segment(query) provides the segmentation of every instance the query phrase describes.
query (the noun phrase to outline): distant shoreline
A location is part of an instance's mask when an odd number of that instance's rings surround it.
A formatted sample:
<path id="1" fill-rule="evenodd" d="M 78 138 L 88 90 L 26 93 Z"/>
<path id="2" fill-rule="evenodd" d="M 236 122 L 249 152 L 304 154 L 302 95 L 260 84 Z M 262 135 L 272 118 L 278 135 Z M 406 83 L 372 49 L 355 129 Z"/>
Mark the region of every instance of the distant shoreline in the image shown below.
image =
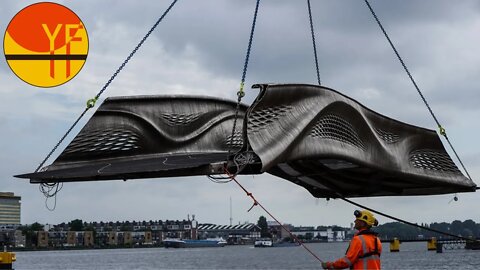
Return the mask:
<path id="1" fill-rule="evenodd" d="M 89 246 L 91 247 L 83 246 L 75 246 L 67 247 L 69 246 L 61 247 L 33 247 L 29 248 L 25 247 L 26 248 L 20 247 L 9 247 L 8 250 L 10 252 L 15 252 L 38 251 L 51 251 L 74 250 L 86 250 L 109 249 L 127 249 L 150 248 L 164 248 L 164 244 L 153 244 L 149 245 L 121 245 L 99 246 Z M 314 243 L 334 243 L 347 242 L 350 240 L 330 242 L 326 241 L 319 241 L 313 240 L 315 241 L 304 241 L 303 243 L 309 244 Z M 225 246 L 253 246 L 253 244 L 248 244 L 238 245 L 240 244 L 232 245 L 227 245 Z"/>
<path id="2" fill-rule="evenodd" d="M 24 248 L 14 247 L 8 248 L 8 252 L 14 252 L 35 251 L 52 251 L 73 250 L 86 250 L 107 249 L 130 249 L 135 248 L 133 249 L 142 248 L 162 248 L 165 246 L 161 245 L 144 245 L 126 246 L 122 245 L 120 246 L 100 246 L 86 247 L 82 246 L 66 247 L 46 247 Z"/>

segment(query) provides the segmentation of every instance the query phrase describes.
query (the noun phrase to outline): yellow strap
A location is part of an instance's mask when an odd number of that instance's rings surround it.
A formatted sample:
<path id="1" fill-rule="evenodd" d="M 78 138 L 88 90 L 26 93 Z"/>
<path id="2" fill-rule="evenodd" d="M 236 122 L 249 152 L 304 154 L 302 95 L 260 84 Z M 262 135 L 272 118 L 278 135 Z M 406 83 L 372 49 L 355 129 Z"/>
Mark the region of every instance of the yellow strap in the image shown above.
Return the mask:
<path id="1" fill-rule="evenodd" d="M 89 99 L 87 102 L 87 108 L 91 108 L 95 106 L 96 100 L 97 102 L 98 97 L 94 97 L 96 98 Z"/>
<path id="2" fill-rule="evenodd" d="M 240 98 L 244 97 L 245 95 L 243 88 L 244 90 L 244 84 L 242 81 L 240 85 L 240 90 L 237 92 L 237 96 Z"/>
<path id="3" fill-rule="evenodd" d="M 445 128 L 443 128 L 440 124 L 439 126 L 439 132 L 442 136 L 446 136 L 446 132 Z"/>

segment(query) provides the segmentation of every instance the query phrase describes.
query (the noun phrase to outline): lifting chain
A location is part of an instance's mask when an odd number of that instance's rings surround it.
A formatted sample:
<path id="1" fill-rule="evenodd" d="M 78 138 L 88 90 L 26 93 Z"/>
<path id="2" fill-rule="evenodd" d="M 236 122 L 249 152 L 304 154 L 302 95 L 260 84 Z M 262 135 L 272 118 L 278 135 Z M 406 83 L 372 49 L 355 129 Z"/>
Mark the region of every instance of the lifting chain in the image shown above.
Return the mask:
<path id="1" fill-rule="evenodd" d="M 311 8 L 310 0 L 307 0 L 309 16 L 310 27 L 312 39 L 314 54 L 316 69 L 317 79 L 318 85 L 322 86 L 321 85 L 321 82 L 319 68 L 317 53 L 315 37 L 315 33 L 314 31 L 312 15 Z"/>
<path id="2" fill-rule="evenodd" d="M 87 101 L 86 109 L 83 112 L 77 119 L 72 126 L 68 129 L 66 133 L 59 141 L 49 153 L 46 158 L 42 161 L 35 171 L 38 172 L 43 165 L 54 152 L 67 136 L 89 109 L 94 107 L 96 102 L 104 91 L 106 90 L 111 83 L 121 71 L 138 50 L 155 29 L 178 0 L 174 0 L 160 18 L 156 22 L 142 39 L 132 51 L 129 55 L 115 72 L 106 83 L 95 97 Z"/>
<path id="3" fill-rule="evenodd" d="M 454 153 L 457 159 L 470 180 L 472 180 L 469 174 L 460 157 L 457 153 L 455 149 L 447 136 L 446 131 L 440 123 L 427 101 L 417 84 L 406 65 L 390 38 L 382 24 L 373 9 L 368 0 L 364 0 L 367 6 L 374 18 L 384 35 L 394 52 L 397 58 L 401 64 L 411 81 L 430 113 L 436 123 L 440 133 L 445 139 Z"/>
<path id="4" fill-rule="evenodd" d="M 234 121 L 230 141 L 231 146 L 228 152 L 228 158 L 233 150 L 233 142 L 236 129 L 238 115 L 241 103 L 242 98 L 245 96 L 244 87 L 249 60 L 253 40 L 257 17 L 260 0 L 257 0 L 252 24 L 249 39 L 243 70 L 242 75 L 239 91 L 237 93 L 237 103 L 235 111 Z"/>
<path id="5" fill-rule="evenodd" d="M 138 50 L 155 29 L 158 25 L 164 18 L 178 0 L 174 0 L 162 15 L 150 29 L 147 33 L 132 51 L 106 83 L 95 97 L 87 101 L 86 106 L 84 110 L 76 120 L 73 124 L 61 138 L 35 170 L 35 173 L 39 171 L 64 140 L 70 133 L 78 123 L 88 110 L 94 107 L 96 102 L 104 91 L 108 88 L 111 83 L 121 71 Z M 45 204 L 47 208 L 52 211 L 56 208 L 56 196 L 61 189 L 60 183 L 41 183 L 39 187 L 41 192 L 43 193 L 46 198 Z M 55 202 L 53 208 L 48 207 L 47 199 L 55 196 Z"/>

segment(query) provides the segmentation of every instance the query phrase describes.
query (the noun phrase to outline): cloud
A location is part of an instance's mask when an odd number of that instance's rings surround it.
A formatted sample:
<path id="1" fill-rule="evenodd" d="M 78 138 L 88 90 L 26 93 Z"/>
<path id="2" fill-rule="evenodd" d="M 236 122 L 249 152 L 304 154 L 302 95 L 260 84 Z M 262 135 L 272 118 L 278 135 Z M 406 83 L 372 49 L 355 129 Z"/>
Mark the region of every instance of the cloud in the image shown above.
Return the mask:
<path id="1" fill-rule="evenodd" d="M 0 107 L 1 148 L 0 165 L 1 189 L 22 195 L 22 223 L 38 222 L 51 223 L 67 221 L 77 218 L 92 221 L 121 220 L 184 219 L 189 214 L 196 214 L 200 222 L 229 224 L 229 201 L 232 197 L 234 223 L 247 221 L 256 222 L 259 215 L 266 215 L 258 206 L 247 212 L 253 202 L 234 184 L 214 184 L 205 177 L 178 178 L 65 184 L 57 199 L 57 208 L 53 213 L 44 208 L 44 199 L 36 186 L 22 180 L 13 180 L 12 175 L 32 171 L 84 109 L 86 101 L 96 95 L 136 45 L 171 2 L 167 1 L 118 2 L 114 1 L 62 1 L 80 16 L 88 31 L 90 43 L 88 59 L 82 70 L 73 80 L 57 88 L 44 89 L 28 86 L 11 73 L 5 61 L 0 61 L 0 72 L 2 103 Z M 242 74 L 255 1 L 223 1 L 207 0 L 203 1 L 179 1 L 102 96 L 183 94 L 206 95 L 235 99 Z M 474 179 L 480 176 L 479 148 L 475 145 L 479 116 L 477 82 L 480 59 L 477 52 L 479 20 L 477 1 L 463 1 L 452 6 L 450 1 L 370 1 L 434 111 L 443 124 Z M 435 129 L 435 124 L 365 5 L 362 1 L 328 1 L 312 1 L 312 9 L 322 81 L 324 85 L 340 91 L 379 113 L 412 124 Z M 261 1 L 245 85 L 268 82 L 281 83 L 288 82 L 317 83 L 306 1 Z M 354 207 L 338 200 L 319 200 L 312 197 L 306 190 L 287 181 L 264 174 L 257 176 L 244 176 L 239 179 L 271 211 L 282 221 L 299 225 L 349 225 Z M 355 199 L 367 205 L 414 222 L 447 221 L 472 218 L 477 194 L 460 194 L 460 201 L 448 203 L 454 195 L 422 197 Z M 0 11 L 0 31 L 4 32 L 11 17 L 30 2 L 7 0 Z M 93 108 L 67 139 L 67 144 L 93 113 Z M 247 88 L 246 103 L 252 102 L 257 92 Z M 58 152 L 47 163 L 52 162 Z"/>

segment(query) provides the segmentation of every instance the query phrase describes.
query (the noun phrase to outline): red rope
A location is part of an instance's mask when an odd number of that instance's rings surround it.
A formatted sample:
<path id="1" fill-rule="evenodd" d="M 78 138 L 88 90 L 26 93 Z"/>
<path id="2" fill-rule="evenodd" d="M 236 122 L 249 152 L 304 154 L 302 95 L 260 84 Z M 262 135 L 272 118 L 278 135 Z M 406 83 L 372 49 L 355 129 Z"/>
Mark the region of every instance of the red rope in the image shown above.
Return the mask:
<path id="1" fill-rule="evenodd" d="M 225 167 L 225 172 L 231 180 L 235 181 L 235 182 L 247 195 L 248 196 L 252 198 L 253 202 L 253 204 L 248 211 L 250 211 L 253 207 L 257 205 L 259 206 L 273 219 L 298 243 L 320 262 L 324 262 L 304 244 L 301 240 L 288 229 L 281 223 L 257 200 L 256 199 L 251 192 L 249 192 L 236 180 L 235 175 L 231 174 Z"/>

